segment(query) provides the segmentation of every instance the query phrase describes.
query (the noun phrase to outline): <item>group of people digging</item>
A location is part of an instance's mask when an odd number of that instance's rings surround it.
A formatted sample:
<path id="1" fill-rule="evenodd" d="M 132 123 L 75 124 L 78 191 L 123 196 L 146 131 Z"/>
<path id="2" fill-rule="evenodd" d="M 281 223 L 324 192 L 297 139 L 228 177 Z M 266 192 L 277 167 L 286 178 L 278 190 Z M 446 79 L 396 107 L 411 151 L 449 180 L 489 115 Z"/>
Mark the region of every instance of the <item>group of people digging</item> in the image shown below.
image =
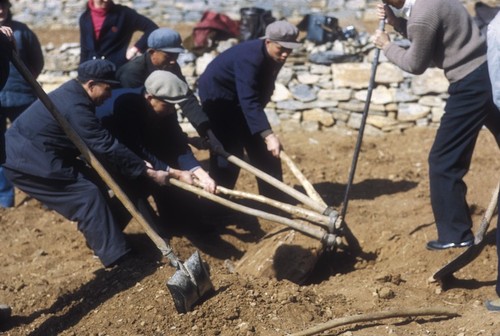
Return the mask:
<path id="1" fill-rule="evenodd" d="M 176 108 L 177 104 L 201 136 L 214 148 L 221 148 L 240 158 L 246 152 L 251 164 L 277 178 L 282 178 L 279 154 L 282 146 L 263 110 L 270 100 L 278 73 L 293 50 L 300 46 L 297 27 L 285 21 L 277 21 L 268 25 L 263 38 L 240 43 L 217 56 L 208 66 L 198 81 L 200 104 L 189 87 L 176 61 L 182 49 L 180 34 L 170 29 L 156 27 L 133 52 L 142 51 L 142 55 L 127 61 L 127 49 L 121 48 L 122 57 L 119 62 L 90 48 L 109 28 L 108 16 L 90 12 L 85 22 L 86 32 L 82 39 L 82 55 L 91 55 L 93 59 L 83 60 L 78 69 L 78 76 L 49 94 L 50 99 L 89 148 L 116 176 L 139 210 L 152 222 L 167 223 L 171 211 L 168 180 L 174 177 L 192 185 L 197 180 L 208 192 L 215 193 L 217 184 L 230 188 L 234 187 L 239 171 L 222 156 L 212 150 L 208 172 L 204 170 L 191 151 L 177 121 Z M 488 35 L 488 42 L 459 0 L 385 0 L 378 7 L 378 15 L 412 43 L 408 48 L 392 41 L 387 33 L 378 30 L 371 39 L 389 60 L 408 73 L 421 74 L 430 66 L 440 67 L 449 81 L 449 97 L 429 156 L 430 199 L 437 227 L 438 238 L 427 243 L 428 249 L 437 251 L 452 248 L 466 248 L 474 243 L 471 215 L 466 200 L 467 188 L 463 180 L 470 167 L 473 150 L 481 128 L 486 125 L 500 145 L 500 113 L 497 106 L 499 101 L 499 17 L 492 22 Z M 82 158 L 79 151 L 39 99 L 22 113 L 7 131 L 4 174 L 16 187 L 77 224 L 88 244 L 105 267 L 112 267 L 126 260 L 130 250 L 122 230 L 126 224 L 118 214 L 124 210 L 110 196 L 106 187 Z M 275 197 L 275 189 L 259 180 L 259 193 Z M 104 0 L 89 0 L 91 6 L 106 4 L 110 14 L 115 3 Z M 486 302 L 487 310 L 500 312 L 500 299 Z M 154 211 L 148 201 L 150 194 L 154 197 L 159 212 Z M 7 73 L 8 61 L 0 68 L 2 75 Z M 500 267 L 496 289 L 500 297 Z M 497 249 L 500 253 L 500 234 L 497 229 Z M 129 29 L 116 24 L 115 29 Z M 115 12 L 109 19 L 120 17 Z"/>

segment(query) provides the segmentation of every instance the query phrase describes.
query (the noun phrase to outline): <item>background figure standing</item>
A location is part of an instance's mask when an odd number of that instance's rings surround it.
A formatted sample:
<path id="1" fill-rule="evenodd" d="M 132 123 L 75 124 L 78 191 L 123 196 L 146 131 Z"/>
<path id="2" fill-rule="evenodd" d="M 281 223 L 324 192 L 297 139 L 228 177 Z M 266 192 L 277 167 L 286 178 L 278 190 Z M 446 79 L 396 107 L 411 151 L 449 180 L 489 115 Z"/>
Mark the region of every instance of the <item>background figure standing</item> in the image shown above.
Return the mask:
<path id="1" fill-rule="evenodd" d="M 297 42 L 298 28 L 285 21 L 277 21 L 267 26 L 265 38 L 243 42 L 221 53 L 209 64 L 199 79 L 199 93 L 204 111 L 208 115 L 213 132 L 226 151 L 242 159 L 245 150 L 252 165 L 281 180 L 282 172 L 279 156 L 281 145 L 279 139 L 273 132 L 264 110 L 272 95 L 278 74 L 293 49 L 302 45 Z M 224 157 L 211 153 L 209 172 L 218 184 L 228 188 L 233 188 L 238 178 L 239 168 L 230 164 Z M 259 192 L 269 197 L 281 197 L 274 187 L 258 179 Z"/>
<path id="2" fill-rule="evenodd" d="M 429 155 L 429 171 L 431 203 L 439 237 L 426 243 L 429 250 L 439 250 L 456 247 L 466 247 L 473 244 L 472 219 L 466 199 L 467 187 L 463 179 L 469 169 L 474 148 L 481 128 L 486 125 L 500 144 L 500 113 L 493 103 L 486 59 L 486 38 L 481 35 L 478 27 L 459 0 L 383 0 L 388 6 L 379 5 L 378 10 L 380 19 L 386 17 L 387 22 L 411 41 L 409 48 L 405 48 L 391 41 L 387 33 L 378 30 L 371 40 L 381 49 L 389 60 L 405 71 L 414 74 L 421 74 L 433 64 L 442 69 L 450 84 L 448 89 L 449 97 Z"/>
<path id="3" fill-rule="evenodd" d="M 24 79 L 11 62 L 10 65 L 10 74 L 4 87 L 0 94 L 0 130 L 1 134 L 0 147 L 0 164 L 4 162 L 5 158 L 5 144 L 4 135 L 7 125 L 7 118 L 12 122 L 32 103 L 37 99 L 35 94 L 31 87 Z M 34 78 L 38 77 L 42 70 L 44 65 L 43 53 L 38 39 L 34 32 L 25 24 L 12 19 L 11 4 L 9 0 L 0 0 L 0 25 L 12 28 L 16 50 L 21 59 L 30 71 Z M 14 188 L 10 182 L 4 177 L 2 168 L 0 166 L 0 207 L 12 207 L 14 204 Z"/>
<path id="4" fill-rule="evenodd" d="M 487 55 L 490 78 L 492 86 L 493 98 L 494 102 L 498 109 L 500 109 L 500 11 L 488 25 L 487 34 Z M 498 260 L 497 273 L 496 294 L 500 297 L 500 215 L 497 222 L 496 240 L 497 254 Z M 486 306 L 489 311 L 500 311 L 500 298 L 495 299 L 486 301 Z M 500 202 L 499 204 L 499 210 L 500 208 Z"/>
<path id="5" fill-rule="evenodd" d="M 80 37 L 80 63 L 97 58 L 104 58 L 109 60 L 119 67 L 138 54 L 143 53 L 147 47 L 147 39 L 150 33 L 158 27 L 153 21 L 130 8 L 122 5 L 116 4 L 111 0 L 88 0 L 88 4 L 86 9 L 79 19 Z M 144 32 L 135 45 L 129 48 L 133 35 L 136 31 L 140 31 Z"/>

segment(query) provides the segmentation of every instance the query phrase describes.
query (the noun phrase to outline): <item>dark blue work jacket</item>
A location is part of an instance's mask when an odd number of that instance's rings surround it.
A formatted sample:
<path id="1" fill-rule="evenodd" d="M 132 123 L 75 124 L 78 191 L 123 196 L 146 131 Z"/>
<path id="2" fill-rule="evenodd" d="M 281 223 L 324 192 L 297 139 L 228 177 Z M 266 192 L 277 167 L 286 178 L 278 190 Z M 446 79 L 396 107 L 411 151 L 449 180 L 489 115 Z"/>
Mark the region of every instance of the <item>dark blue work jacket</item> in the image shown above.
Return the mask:
<path id="1" fill-rule="evenodd" d="M 207 67 L 199 79 L 198 85 L 200 98 L 203 103 L 210 101 L 215 102 L 220 101 L 233 102 L 235 106 L 239 107 L 243 113 L 251 134 L 256 134 L 271 128 L 264 111 L 264 108 L 270 100 L 275 87 L 275 80 L 283 64 L 278 63 L 270 58 L 265 47 L 265 42 L 262 38 L 241 43 L 225 51 L 216 57 Z M 222 109 L 219 113 L 225 113 Z"/>
<path id="2" fill-rule="evenodd" d="M 186 135 L 180 127 L 174 105 L 171 106 L 171 114 L 164 116 L 157 116 L 144 97 L 143 88 L 139 94 L 137 88 L 124 88 L 115 90 L 112 98 L 98 110 L 98 115 L 102 117 L 102 123 L 115 137 L 142 158 L 152 164 L 155 169 L 163 170 L 170 166 L 183 170 L 189 170 L 201 166 L 194 156 L 188 144 Z"/>
<path id="3" fill-rule="evenodd" d="M 81 162 L 79 158 L 80 152 L 67 136 L 62 128 L 39 99 L 23 112 L 6 132 L 6 158 L 5 167 L 30 175 L 59 180 L 74 180 Z M 100 121 L 96 116 L 94 104 L 80 83 L 75 80 L 70 80 L 49 94 L 51 100 L 59 111 L 98 159 L 125 176 L 133 178 L 143 174 L 146 168 L 144 161 L 122 144 L 117 141 L 102 125 Z"/>
<path id="4" fill-rule="evenodd" d="M 134 88 L 143 86 L 147 78 L 153 71 L 157 70 L 151 61 L 150 54 L 146 53 L 131 60 L 118 69 L 116 73 L 116 77 L 124 88 Z M 208 118 L 202 109 L 197 98 L 190 89 L 187 95 L 187 100 L 179 104 L 183 115 L 187 117 L 189 121 L 201 136 L 205 136 L 207 131 L 210 127 Z M 180 80 L 187 82 L 178 63 L 164 70 L 174 73 Z"/>

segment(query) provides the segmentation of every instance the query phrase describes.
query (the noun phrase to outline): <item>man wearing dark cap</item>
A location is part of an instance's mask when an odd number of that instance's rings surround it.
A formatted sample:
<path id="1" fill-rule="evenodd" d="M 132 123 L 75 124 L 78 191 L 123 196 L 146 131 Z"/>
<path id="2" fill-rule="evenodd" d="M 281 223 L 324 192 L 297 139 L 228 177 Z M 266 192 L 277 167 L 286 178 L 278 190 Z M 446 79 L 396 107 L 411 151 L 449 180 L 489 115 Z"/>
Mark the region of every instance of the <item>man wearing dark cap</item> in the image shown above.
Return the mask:
<path id="1" fill-rule="evenodd" d="M 199 79 L 199 93 L 203 108 L 209 118 L 213 132 L 220 141 L 227 152 L 241 158 L 245 149 L 252 165 L 281 180 L 282 172 L 279 156 L 281 145 L 277 137 L 273 132 L 264 110 L 272 95 L 278 73 L 293 49 L 301 46 L 297 41 L 298 29 L 293 25 L 285 21 L 277 21 L 267 26 L 266 35 L 262 38 L 241 43 L 223 52 L 210 63 Z M 239 169 L 220 156 L 212 154 L 210 158 L 210 172 L 218 184 L 230 188 L 234 187 L 239 173 Z M 275 189 L 263 181 L 257 180 L 260 193 L 269 196 L 275 196 Z"/>
<path id="2" fill-rule="evenodd" d="M 204 187 L 207 192 L 214 193 L 216 186 L 214 181 L 202 167 L 193 154 L 188 144 L 187 139 L 178 122 L 176 110 L 176 105 L 188 99 L 189 89 L 188 84 L 172 73 L 162 70 L 156 70 L 146 79 L 144 89 L 140 92 L 126 92 L 111 99 L 112 111 L 105 111 L 102 121 L 104 126 L 120 141 L 142 158 L 152 164 L 155 169 L 168 170 L 171 176 L 189 184 L 193 184 L 193 178 L 197 179 Z M 163 187 L 159 188 L 154 186 L 147 191 L 152 193 L 161 222 L 172 224 L 174 217 L 186 219 L 186 214 L 192 213 L 200 203 L 194 195 L 188 195 L 184 192 L 174 187 Z"/>
<path id="3" fill-rule="evenodd" d="M 122 229 L 126 223 L 120 223 L 112 209 L 107 189 L 80 157 L 80 152 L 67 136 L 59 124 L 38 99 L 13 123 L 6 133 L 6 161 L 4 165 L 5 175 L 16 187 L 72 221 L 77 222 L 78 229 L 84 234 L 88 245 L 100 259 L 104 266 L 109 267 L 115 264 L 130 251 Z M 114 80 L 115 66 L 110 61 L 98 59 L 82 63 L 78 69 L 78 77 L 65 83 L 49 94 L 51 101 L 83 141 L 102 163 L 124 178 L 131 180 L 145 179 L 161 185 L 165 184 L 169 176 L 168 172 L 155 170 L 147 166 L 146 162 L 114 138 L 101 124 L 95 114 L 95 108 L 111 95 L 111 86 L 119 83 Z"/>
<path id="4" fill-rule="evenodd" d="M 146 53 L 130 61 L 119 68 L 116 75 L 122 87 L 127 88 L 135 88 L 142 87 L 147 77 L 155 70 L 164 70 L 173 73 L 183 81 L 187 83 L 185 78 L 177 61 L 179 54 L 185 50 L 182 45 L 181 36 L 174 30 L 167 28 L 158 28 L 151 33 L 148 38 L 148 49 Z M 211 143 L 220 144 L 212 133 L 208 118 L 201 108 L 198 100 L 190 89 L 186 99 L 179 104 L 182 112 L 188 119 L 200 136 L 210 139 Z"/>

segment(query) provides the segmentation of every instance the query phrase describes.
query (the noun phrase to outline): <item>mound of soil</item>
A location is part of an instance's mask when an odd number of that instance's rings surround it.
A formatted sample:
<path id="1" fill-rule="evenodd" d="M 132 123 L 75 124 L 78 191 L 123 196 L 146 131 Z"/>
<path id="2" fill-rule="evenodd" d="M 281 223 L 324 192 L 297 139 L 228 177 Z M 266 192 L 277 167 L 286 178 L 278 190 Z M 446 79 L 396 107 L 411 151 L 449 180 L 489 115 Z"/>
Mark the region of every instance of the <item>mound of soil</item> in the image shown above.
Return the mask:
<path id="1" fill-rule="evenodd" d="M 278 227 L 290 232 L 286 227 L 239 213 L 232 212 L 219 221 L 212 221 L 210 226 L 188 225 L 174 234 L 171 243 L 180 256 L 186 259 L 197 249 L 209 265 L 215 291 L 187 314 L 178 314 L 165 283 L 175 271 L 168 265 L 137 223 L 132 221 L 125 230 L 137 255 L 135 261 L 120 267 L 104 269 L 88 248 L 75 225 L 18 191 L 16 208 L 0 210 L 0 301 L 13 307 L 13 315 L 7 324 L 0 326 L 5 335 L 283 335 L 298 332 L 335 318 L 367 313 L 430 307 L 442 307 L 459 313 L 458 317 L 450 318 L 431 316 L 386 319 L 348 325 L 329 330 L 334 335 L 499 335 L 498 315 L 484 310 L 483 300 L 494 297 L 497 261 L 494 238 L 495 216 L 486 239 L 488 244 L 476 260 L 456 274 L 457 278 L 446 291 L 429 279 L 436 270 L 462 251 L 457 250 L 434 252 L 425 249 L 425 243 L 437 236 L 429 200 L 427 156 L 436 130 L 418 128 L 377 138 L 365 136 L 346 217 L 347 225 L 360 242 L 362 253 L 353 253 L 349 246 L 321 254 L 311 275 L 300 285 L 285 279 L 252 276 L 235 271 L 239 261 L 255 252 L 254 247 Z M 340 209 L 357 133 L 318 132 L 279 133 L 286 150 L 330 206 Z M 465 177 L 469 187 L 468 198 L 476 227 L 488 203 L 497 180 L 500 161 L 496 144 L 485 130 L 479 138 L 470 173 Z M 236 189 L 255 192 L 255 177 L 242 171 Z M 284 167 L 286 184 L 301 189 L 293 175 Z M 206 152 L 195 152 L 200 159 L 206 158 Z"/>

